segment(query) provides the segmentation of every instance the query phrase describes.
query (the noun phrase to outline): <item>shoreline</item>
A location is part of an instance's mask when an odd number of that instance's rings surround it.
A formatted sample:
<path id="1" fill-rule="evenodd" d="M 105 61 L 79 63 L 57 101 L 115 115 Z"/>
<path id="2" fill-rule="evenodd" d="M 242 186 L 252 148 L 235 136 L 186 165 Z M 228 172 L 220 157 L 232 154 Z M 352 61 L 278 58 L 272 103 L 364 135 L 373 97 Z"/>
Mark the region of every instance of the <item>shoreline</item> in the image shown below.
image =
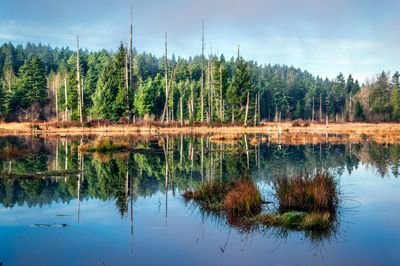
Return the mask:
<path id="1" fill-rule="evenodd" d="M 140 124 L 124 125 L 95 126 L 91 127 L 69 126 L 65 128 L 55 126 L 54 123 L 47 122 L 39 123 L 30 123 L 26 122 L 20 123 L 14 122 L 8 123 L 2 122 L 0 125 L 0 136 L 31 135 L 63 135 L 67 136 L 82 135 L 138 135 L 145 136 L 168 135 L 238 135 L 255 134 L 268 135 L 270 140 L 274 142 L 289 143 L 316 143 L 328 141 L 341 142 L 357 142 L 369 140 L 384 143 L 400 143 L 400 123 L 354 123 L 350 122 L 346 123 L 330 123 L 327 128 L 325 123 L 310 123 L 297 125 L 293 122 L 285 122 L 279 123 L 275 122 L 263 123 L 262 125 L 254 127 L 250 126 L 246 127 L 242 126 L 229 124 L 209 126 L 203 125 L 186 126 L 166 125 L 162 126 L 152 123 L 140 122 Z M 40 129 L 32 129 L 33 124 L 38 125 Z"/>

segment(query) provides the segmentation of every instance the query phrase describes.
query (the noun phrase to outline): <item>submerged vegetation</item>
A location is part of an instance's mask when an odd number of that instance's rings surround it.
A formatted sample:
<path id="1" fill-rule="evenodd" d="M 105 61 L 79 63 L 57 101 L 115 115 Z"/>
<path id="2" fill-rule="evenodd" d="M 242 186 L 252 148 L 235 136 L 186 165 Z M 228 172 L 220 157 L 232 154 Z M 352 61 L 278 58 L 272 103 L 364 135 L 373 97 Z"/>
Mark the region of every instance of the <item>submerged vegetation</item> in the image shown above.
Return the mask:
<path id="1" fill-rule="evenodd" d="M 114 140 L 110 138 L 106 137 L 98 137 L 93 143 L 89 144 L 82 144 L 79 146 L 79 150 L 85 152 L 106 152 L 124 150 L 131 148 L 131 145 L 127 142 L 119 140 Z"/>

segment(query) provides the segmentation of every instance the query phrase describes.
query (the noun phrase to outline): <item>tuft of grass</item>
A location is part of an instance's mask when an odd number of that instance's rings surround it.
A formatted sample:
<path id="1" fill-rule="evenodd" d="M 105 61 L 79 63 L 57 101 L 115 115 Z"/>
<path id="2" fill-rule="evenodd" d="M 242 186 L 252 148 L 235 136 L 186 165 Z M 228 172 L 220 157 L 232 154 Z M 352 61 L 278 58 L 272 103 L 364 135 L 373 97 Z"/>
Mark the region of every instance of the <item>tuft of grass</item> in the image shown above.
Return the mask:
<path id="1" fill-rule="evenodd" d="M 78 147 L 81 151 L 92 152 L 102 152 L 115 151 L 129 149 L 131 148 L 131 146 L 128 142 L 122 141 L 115 141 L 107 137 L 100 137 L 95 140 L 92 144 L 82 144 Z"/>
<path id="2" fill-rule="evenodd" d="M 281 211 L 296 211 L 313 212 L 318 211 L 327 212 L 334 212 L 339 204 L 338 193 L 338 184 L 334 177 L 326 173 L 317 172 L 314 176 L 309 176 L 308 172 L 295 178 L 291 178 L 286 176 L 275 179 L 274 184 L 276 196 L 279 201 Z"/>
<path id="3" fill-rule="evenodd" d="M 224 182 L 225 181 L 215 181 L 208 183 L 202 184 L 199 188 L 194 191 L 185 191 L 182 195 L 186 201 L 192 200 L 192 199 L 204 209 L 209 210 L 225 211 L 229 217 L 238 216 L 252 216 L 260 212 L 262 203 L 261 196 L 256 186 L 250 181 L 244 179 L 244 180 Z"/>
<path id="4" fill-rule="evenodd" d="M 241 180 L 234 183 L 232 189 L 228 192 L 224 198 L 221 203 L 221 207 L 227 211 L 228 213 L 240 216 L 251 216 L 260 212 L 261 210 L 262 201 L 260 193 L 257 187 L 251 182 L 247 180 Z"/>
<path id="5" fill-rule="evenodd" d="M 327 212 L 323 213 L 319 213 L 313 212 L 315 213 L 307 214 L 304 218 L 302 224 L 302 226 L 306 229 L 312 230 L 313 229 L 325 229 L 329 228 L 331 224 L 331 219 L 330 221 L 331 215 Z"/>
<path id="6" fill-rule="evenodd" d="M 314 212 L 310 213 L 291 211 L 286 213 L 281 214 L 277 213 L 269 213 L 255 216 L 251 219 L 253 222 L 257 222 L 270 227 L 282 227 L 287 229 L 310 230 L 324 230 L 328 229 L 332 226 L 333 222 L 330 218 L 331 217 L 329 213 L 322 213 Z"/>

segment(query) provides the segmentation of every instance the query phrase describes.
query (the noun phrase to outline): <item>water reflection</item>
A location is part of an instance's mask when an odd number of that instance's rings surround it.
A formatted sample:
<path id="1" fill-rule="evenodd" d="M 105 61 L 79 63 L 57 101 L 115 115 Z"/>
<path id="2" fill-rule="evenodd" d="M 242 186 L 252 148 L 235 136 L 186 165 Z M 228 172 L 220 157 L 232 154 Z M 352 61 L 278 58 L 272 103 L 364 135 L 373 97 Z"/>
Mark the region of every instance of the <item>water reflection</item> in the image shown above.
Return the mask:
<path id="1" fill-rule="evenodd" d="M 242 136 L 240 140 L 233 145 L 221 142 L 212 142 L 208 136 L 177 136 L 151 137 L 142 139 L 128 138 L 135 146 L 135 151 L 129 152 L 84 154 L 77 149 L 80 143 L 90 141 L 94 136 L 82 136 L 70 138 L 52 137 L 27 138 L 23 137 L 1 137 L 0 142 L 0 175 L 36 173 L 48 171 L 76 170 L 79 174 L 44 178 L 0 178 L 0 201 L 5 208 L 11 209 L 17 206 L 40 207 L 58 203 L 76 204 L 77 221 L 78 225 L 83 215 L 80 204 L 86 200 L 113 201 L 121 217 L 126 217 L 130 220 L 131 252 L 133 252 L 134 234 L 134 205 L 137 200 L 156 196 L 161 193 L 165 202 L 165 217 L 164 226 L 168 227 L 168 204 L 171 197 L 179 198 L 181 192 L 188 188 L 192 189 L 202 183 L 217 179 L 236 178 L 246 173 L 262 188 L 269 186 L 276 175 L 288 174 L 295 176 L 305 170 L 324 169 L 338 176 L 352 172 L 362 165 L 372 168 L 383 178 L 399 177 L 400 144 L 384 145 L 371 142 L 340 144 L 325 143 L 301 145 L 286 145 L 262 141 L 262 136 Z M 281 241 L 290 238 L 290 234 L 298 235 L 312 246 L 320 248 L 327 241 L 337 238 L 340 231 L 338 226 L 327 232 L 298 232 L 262 227 L 249 229 L 235 227 L 219 217 L 188 206 L 190 214 L 201 218 L 202 223 L 211 221 L 217 227 L 230 228 L 226 240 L 220 247 L 222 254 L 227 249 L 232 229 L 236 230 L 246 238 L 255 235 L 275 238 Z"/>

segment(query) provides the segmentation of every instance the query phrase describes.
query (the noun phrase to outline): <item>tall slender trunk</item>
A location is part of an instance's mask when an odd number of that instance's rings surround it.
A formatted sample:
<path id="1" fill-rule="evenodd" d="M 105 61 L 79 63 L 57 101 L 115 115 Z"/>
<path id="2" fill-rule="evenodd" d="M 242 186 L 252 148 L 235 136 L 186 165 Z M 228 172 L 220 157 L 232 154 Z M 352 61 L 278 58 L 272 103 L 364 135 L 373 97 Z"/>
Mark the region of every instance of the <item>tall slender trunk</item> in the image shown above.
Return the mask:
<path id="1" fill-rule="evenodd" d="M 172 66 L 172 71 L 171 75 L 172 75 L 170 80 L 169 85 L 167 88 L 166 99 L 170 98 L 169 97 L 170 90 L 173 85 L 174 71 L 174 66 Z M 166 101 L 164 107 L 161 119 L 161 125 L 162 123 L 163 125 L 166 114 L 168 117 L 168 101 Z"/>
<path id="2" fill-rule="evenodd" d="M 209 56 L 207 68 L 207 94 L 208 98 L 207 101 L 208 105 L 207 118 L 207 122 L 210 123 L 211 119 L 211 102 L 210 93 L 211 89 L 210 82 L 210 56 Z"/>
<path id="3" fill-rule="evenodd" d="M 57 124 L 58 126 L 59 120 L 58 103 L 58 93 L 59 85 L 59 81 L 58 77 L 56 77 L 54 83 L 55 83 L 57 84 L 54 84 L 55 96 L 55 100 L 56 114 Z"/>
<path id="4" fill-rule="evenodd" d="M 68 121 L 68 104 L 67 106 L 68 100 L 67 85 L 67 79 L 68 78 L 64 77 L 64 81 L 65 95 L 65 120 Z"/>
<path id="5" fill-rule="evenodd" d="M 222 123 L 223 121 L 223 113 L 222 108 L 223 110 L 223 105 L 222 88 L 222 64 L 220 64 L 219 72 L 220 76 L 220 98 L 219 96 L 220 102 L 220 119 Z"/>
<path id="6" fill-rule="evenodd" d="M 132 42 L 133 36 L 133 19 L 132 4 L 131 7 L 131 15 L 130 34 L 130 44 L 129 63 L 129 87 L 132 88 L 133 86 L 133 40 Z M 127 92 L 127 100 L 128 104 L 127 104 L 129 109 L 128 116 L 128 122 L 131 123 L 132 117 L 132 113 L 129 107 L 129 96 Z"/>
<path id="7" fill-rule="evenodd" d="M 254 118 L 254 126 L 258 125 L 257 124 L 257 104 L 258 94 L 256 93 L 255 101 L 255 105 Z"/>
<path id="8" fill-rule="evenodd" d="M 77 35 L 77 73 L 78 91 L 78 102 L 79 108 L 80 120 L 81 126 L 83 125 L 82 108 L 81 86 L 80 77 L 80 71 L 79 54 L 79 38 Z"/>
<path id="9" fill-rule="evenodd" d="M 180 101 L 180 115 L 181 125 L 182 127 L 184 123 L 183 120 L 183 101 L 182 96 L 181 94 Z"/>
<path id="10" fill-rule="evenodd" d="M 126 48 L 125 46 L 125 79 L 126 97 L 126 113 L 128 117 L 128 123 L 130 123 L 130 114 L 129 97 L 129 84 L 128 67 L 128 48 L 127 44 L 125 44 Z"/>
<path id="11" fill-rule="evenodd" d="M 244 126 L 247 126 L 248 110 L 249 106 L 249 92 L 248 90 L 247 97 L 247 102 L 246 106 L 245 119 Z"/>
<path id="12" fill-rule="evenodd" d="M 201 122 L 204 122 L 204 19 L 202 22 L 202 52 L 201 59 L 202 63 L 201 70 Z"/>
<path id="13" fill-rule="evenodd" d="M 167 95 L 168 93 L 168 70 L 167 53 L 167 33 L 165 33 L 165 74 L 166 98 L 166 103 L 168 108 L 168 103 L 169 95 Z M 167 124 L 169 124 L 169 116 L 168 109 L 167 107 L 166 114 Z M 161 122 L 163 123 L 163 118 Z"/>

